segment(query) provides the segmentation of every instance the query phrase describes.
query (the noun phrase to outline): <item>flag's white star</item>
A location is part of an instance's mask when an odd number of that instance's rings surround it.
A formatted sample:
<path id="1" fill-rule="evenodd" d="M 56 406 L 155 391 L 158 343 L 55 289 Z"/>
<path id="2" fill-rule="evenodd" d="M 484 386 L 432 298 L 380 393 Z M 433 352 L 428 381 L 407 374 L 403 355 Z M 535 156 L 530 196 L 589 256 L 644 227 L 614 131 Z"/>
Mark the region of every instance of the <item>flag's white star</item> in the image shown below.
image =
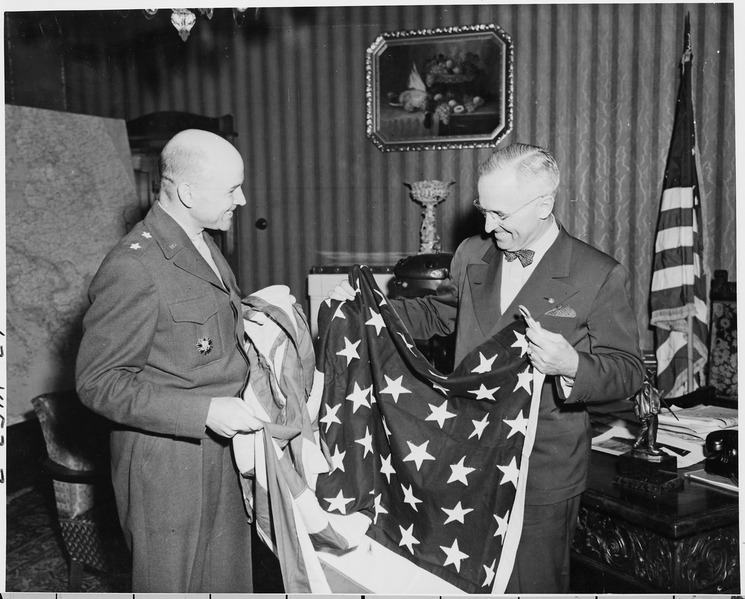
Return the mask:
<path id="1" fill-rule="evenodd" d="M 332 471 L 337 469 L 343 472 L 345 471 L 343 461 L 347 451 L 341 452 L 340 449 L 340 445 L 335 448 L 334 454 L 330 455 L 332 462 Z"/>
<path id="2" fill-rule="evenodd" d="M 489 424 L 488 415 L 489 414 L 485 414 L 483 418 L 480 421 L 474 420 L 471 421 L 474 426 L 474 431 L 469 435 L 469 439 L 476 435 L 479 440 L 486 426 Z"/>
<path id="3" fill-rule="evenodd" d="M 457 538 L 455 539 L 453 545 L 450 547 L 440 546 L 440 549 L 446 553 L 447 557 L 443 564 L 444 567 L 452 563 L 455 567 L 458 573 L 460 569 L 460 562 L 464 559 L 469 557 L 468 555 L 460 551 Z"/>
<path id="4" fill-rule="evenodd" d="M 149 232 L 145 231 L 142 233 L 142 237 L 148 239 L 152 238 L 152 236 Z"/>
<path id="5" fill-rule="evenodd" d="M 356 439 L 355 442 L 363 446 L 364 448 L 363 458 L 367 456 L 368 453 L 373 453 L 372 442 L 373 438 L 369 431 L 369 427 L 366 427 L 366 431 L 365 436 L 361 439 Z"/>
<path id="6" fill-rule="evenodd" d="M 394 380 L 390 378 L 386 374 L 384 376 L 387 386 L 380 392 L 393 395 L 394 403 L 397 403 L 398 399 L 401 394 L 409 394 L 412 392 L 402 386 L 401 382 L 403 379 L 403 375 Z"/>
<path id="7" fill-rule="evenodd" d="M 385 296 L 382 292 L 375 288 L 374 292 L 378 294 L 380 298 L 379 306 L 386 305 L 387 303 Z"/>
<path id="8" fill-rule="evenodd" d="M 341 423 L 336 414 L 342 404 L 339 404 L 331 408 L 327 403 L 326 405 L 326 414 L 319 421 L 327 425 L 325 431 L 327 433 L 332 423 Z"/>
<path id="9" fill-rule="evenodd" d="M 495 576 L 496 558 L 490 566 L 482 565 L 485 570 L 485 580 L 482 586 L 484 587 L 491 586 L 492 582 Z"/>
<path id="10" fill-rule="evenodd" d="M 497 466 L 504 474 L 504 476 L 500 482 L 500 484 L 505 484 L 511 481 L 516 488 L 519 474 L 519 470 L 516 463 L 516 459 L 513 455 L 511 462 L 508 466 L 503 466 L 499 465 Z"/>
<path id="11" fill-rule="evenodd" d="M 406 338 L 403 333 L 399 332 L 396 333 L 401 337 L 404 342 L 406 346 L 411 352 L 411 353 L 415 353 L 414 350 L 414 345 L 410 344 Z"/>
<path id="12" fill-rule="evenodd" d="M 388 439 L 391 437 L 391 432 L 387 424 L 387 420 L 385 417 L 381 417 L 384 428 L 385 433 Z"/>
<path id="13" fill-rule="evenodd" d="M 348 366 L 353 359 L 359 359 L 359 355 L 356 348 L 360 344 L 361 340 L 359 340 L 355 343 L 351 343 L 347 337 L 344 337 L 345 348 L 336 353 L 336 355 L 340 355 L 346 357 Z"/>
<path id="14" fill-rule="evenodd" d="M 429 370 L 429 374 L 432 376 L 436 377 L 443 380 L 447 380 L 449 378 L 448 377 L 432 371 L 433 370 Z"/>
<path id="15" fill-rule="evenodd" d="M 529 365 L 524 371 L 518 374 L 518 380 L 515 388 L 513 392 L 518 390 L 520 388 L 524 388 L 530 395 L 531 391 L 530 386 L 532 380 L 532 376 Z"/>
<path id="16" fill-rule="evenodd" d="M 481 382 L 479 389 L 475 390 L 469 390 L 468 392 L 476 395 L 476 400 L 488 399 L 494 401 L 494 394 L 500 387 L 489 389 Z"/>
<path id="17" fill-rule="evenodd" d="M 381 457 L 381 466 L 380 473 L 386 476 L 388 483 L 390 483 L 390 474 L 397 474 L 391 463 L 392 456 L 390 454 L 388 457 L 384 458 Z"/>
<path id="18" fill-rule="evenodd" d="M 460 522 L 462 525 L 464 522 L 464 516 L 474 510 L 471 508 L 463 508 L 460 500 L 455 507 L 451 509 L 441 508 L 448 516 L 444 524 L 451 522 Z"/>
<path id="19" fill-rule="evenodd" d="M 377 519 L 380 514 L 387 514 L 388 512 L 382 505 L 381 500 L 382 502 L 382 495 L 378 494 L 374 499 L 374 509 L 375 513 L 373 523 L 377 524 Z"/>
<path id="20" fill-rule="evenodd" d="M 520 357 L 523 357 L 527 353 L 528 345 L 528 341 L 525 334 L 522 334 L 514 330 L 516 336 L 516 340 L 511 347 L 515 347 L 521 349 Z"/>
<path id="21" fill-rule="evenodd" d="M 370 408 L 370 404 L 368 402 L 367 397 L 372 391 L 372 386 L 365 389 L 360 388 L 359 384 L 355 381 L 353 393 L 347 396 L 346 399 L 353 402 L 353 414 L 356 413 L 357 409 L 362 406 Z"/>
<path id="22" fill-rule="evenodd" d="M 474 373 L 487 373 L 491 371 L 492 366 L 498 355 L 496 352 L 492 358 L 486 358 L 483 353 L 479 352 L 479 357 L 480 361 L 479 365 L 474 368 L 471 372 Z"/>
<path id="23" fill-rule="evenodd" d="M 367 325 L 376 327 L 376 334 L 379 335 L 382 328 L 387 328 L 380 313 L 376 312 L 369 308 L 371 316 L 369 320 L 364 323 Z"/>
<path id="24" fill-rule="evenodd" d="M 133 243 L 130 245 L 130 249 L 132 249 L 136 250 L 141 249 L 141 247 L 139 243 Z"/>
<path id="25" fill-rule="evenodd" d="M 509 518 L 510 514 L 509 509 L 503 517 L 499 517 L 497 514 L 493 514 L 497 524 L 497 529 L 494 534 L 493 537 L 501 536 L 503 543 L 507 532 Z"/>
<path id="26" fill-rule="evenodd" d="M 404 529 L 400 524 L 399 527 L 402 537 L 401 541 L 399 542 L 399 546 L 406 546 L 409 550 L 412 555 L 414 554 L 413 547 L 414 544 L 421 544 L 413 535 L 413 524 L 411 524 L 408 529 Z"/>
<path id="27" fill-rule="evenodd" d="M 413 493 L 413 486 L 406 487 L 402 485 L 402 489 L 405 495 L 404 499 L 404 503 L 408 503 L 412 506 L 414 510 L 418 512 L 418 509 L 415 504 L 422 503 L 422 501 L 415 497 Z"/>
<path id="28" fill-rule="evenodd" d="M 425 418 L 426 421 L 436 421 L 441 429 L 442 429 L 446 420 L 452 418 L 456 417 L 456 414 L 447 411 L 448 402 L 444 401 L 438 408 L 432 404 L 428 404 L 432 411 L 430 415 Z"/>
<path id="29" fill-rule="evenodd" d="M 450 477 L 447 482 L 448 483 L 455 481 L 459 481 L 468 487 L 467 476 L 476 469 L 471 467 L 466 467 L 464 464 L 465 456 L 463 456 L 458 464 L 450 464 L 451 472 L 452 470 Z"/>
<path id="30" fill-rule="evenodd" d="M 522 409 L 518 416 L 513 420 L 509 420 L 505 419 L 504 423 L 508 425 L 511 429 L 506 438 L 509 438 L 515 434 L 520 433 L 524 435 L 527 433 L 528 419 L 524 417 Z"/>
<path id="31" fill-rule="evenodd" d="M 346 514 L 346 505 L 354 500 L 354 498 L 347 498 L 343 496 L 343 492 L 341 489 L 335 498 L 324 498 L 329 504 L 329 511 L 333 510 L 337 510 L 343 514 Z"/>
<path id="32" fill-rule="evenodd" d="M 443 386 L 433 382 L 432 385 L 433 388 L 438 390 L 442 392 L 443 394 L 447 396 L 448 394 L 448 389 L 444 387 Z"/>
<path id="33" fill-rule="evenodd" d="M 342 307 L 346 300 L 342 300 L 337 307 L 337 308 L 332 317 L 332 320 L 337 318 L 342 319 L 346 319 L 346 318 L 342 310 Z"/>
<path id="34" fill-rule="evenodd" d="M 418 446 L 415 445 L 409 441 L 407 441 L 410 450 L 410 454 L 402 460 L 405 462 L 408 461 L 414 461 L 418 471 L 419 471 L 424 460 L 435 460 L 435 457 L 426 452 L 429 441 L 428 440 Z"/>

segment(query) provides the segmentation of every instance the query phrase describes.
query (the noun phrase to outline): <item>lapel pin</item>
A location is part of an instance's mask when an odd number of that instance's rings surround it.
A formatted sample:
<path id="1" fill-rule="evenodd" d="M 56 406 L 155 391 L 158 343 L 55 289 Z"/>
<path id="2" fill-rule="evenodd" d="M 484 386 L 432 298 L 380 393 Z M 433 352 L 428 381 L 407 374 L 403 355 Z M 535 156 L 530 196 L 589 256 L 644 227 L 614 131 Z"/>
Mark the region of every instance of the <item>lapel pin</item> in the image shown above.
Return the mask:
<path id="1" fill-rule="evenodd" d="M 205 355 L 209 353 L 212 349 L 213 345 L 212 340 L 206 337 L 201 337 L 198 341 L 196 345 L 198 351 L 201 355 Z"/>

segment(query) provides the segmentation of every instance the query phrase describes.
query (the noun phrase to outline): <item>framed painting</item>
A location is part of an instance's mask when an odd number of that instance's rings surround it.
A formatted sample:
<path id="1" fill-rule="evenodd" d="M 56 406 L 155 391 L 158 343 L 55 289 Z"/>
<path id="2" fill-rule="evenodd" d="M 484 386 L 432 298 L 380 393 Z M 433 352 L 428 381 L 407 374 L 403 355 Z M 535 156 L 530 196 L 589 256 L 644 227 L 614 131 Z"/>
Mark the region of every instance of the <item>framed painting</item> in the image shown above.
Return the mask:
<path id="1" fill-rule="evenodd" d="M 468 148 L 496 146 L 511 130 L 513 115 L 513 46 L 510 36 L 496 25 L 486 24 L 442 29 L 391 32 L 380 35 L 367 50 L 366 71 L 367 135 L 381 151 L 395 151 Z"/>

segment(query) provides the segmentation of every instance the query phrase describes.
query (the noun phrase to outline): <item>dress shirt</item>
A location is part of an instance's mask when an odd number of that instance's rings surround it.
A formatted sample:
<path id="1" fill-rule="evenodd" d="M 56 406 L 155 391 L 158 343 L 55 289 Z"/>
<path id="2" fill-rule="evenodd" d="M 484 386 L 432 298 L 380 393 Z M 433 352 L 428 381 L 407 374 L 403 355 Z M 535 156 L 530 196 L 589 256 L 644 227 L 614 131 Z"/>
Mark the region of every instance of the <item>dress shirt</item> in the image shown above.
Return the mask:
<path id="1" fill-rule="evenodd" d="M 533 262 L 524 268 L 519 260 L 508 261 L 502 256 L 502 273 L 500 295 L 500 308 L 503 313 L 514 299 L 532 274 L 536 266 L 540 261 L 557 238 L 559 233 L 558 226 L 552 214 L 552 223 L 548 230 L 529 248 L 523 248 L 534 251 Z M 562 376 L 559 379 L 565 397 L 569 397 L 574 382 L 573 378 Z"/>
<path id="2" fill-rule="evenodd" d="M 552 215 L 552 223 L 548 230 L 533 244 L 528 248 L 535 253 L 531 264 L 523 267 L 519 260 L 507 261 L 503 256 L 502 265 L 502 273 L 500 293 L 501 301 L 500 307 L 502 314 L 514 299 L 533 272 L 536 266 L 556 239 L 559 233 L 558 225 Z"/>

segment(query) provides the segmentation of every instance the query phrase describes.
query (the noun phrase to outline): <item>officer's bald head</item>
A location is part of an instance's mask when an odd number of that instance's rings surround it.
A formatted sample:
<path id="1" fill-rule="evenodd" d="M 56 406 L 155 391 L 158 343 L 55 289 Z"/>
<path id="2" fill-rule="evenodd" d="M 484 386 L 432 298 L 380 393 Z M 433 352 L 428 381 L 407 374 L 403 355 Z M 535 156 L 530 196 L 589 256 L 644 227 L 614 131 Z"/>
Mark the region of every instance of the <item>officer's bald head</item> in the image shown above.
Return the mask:
<path id="1" fill-rule="evenodd" d="M 196 129 L 189 129 L 176 134 L 165 146 L 161 153 L 159 163 L 159 172 L 161 180 L 161 184 L 170 183 L 176 186 L 182 183 L 194 184 L 209 179 L 213 168 L 224 160 L 239 155 L 236 149 L 225 139 L 213 133 Z"/>

